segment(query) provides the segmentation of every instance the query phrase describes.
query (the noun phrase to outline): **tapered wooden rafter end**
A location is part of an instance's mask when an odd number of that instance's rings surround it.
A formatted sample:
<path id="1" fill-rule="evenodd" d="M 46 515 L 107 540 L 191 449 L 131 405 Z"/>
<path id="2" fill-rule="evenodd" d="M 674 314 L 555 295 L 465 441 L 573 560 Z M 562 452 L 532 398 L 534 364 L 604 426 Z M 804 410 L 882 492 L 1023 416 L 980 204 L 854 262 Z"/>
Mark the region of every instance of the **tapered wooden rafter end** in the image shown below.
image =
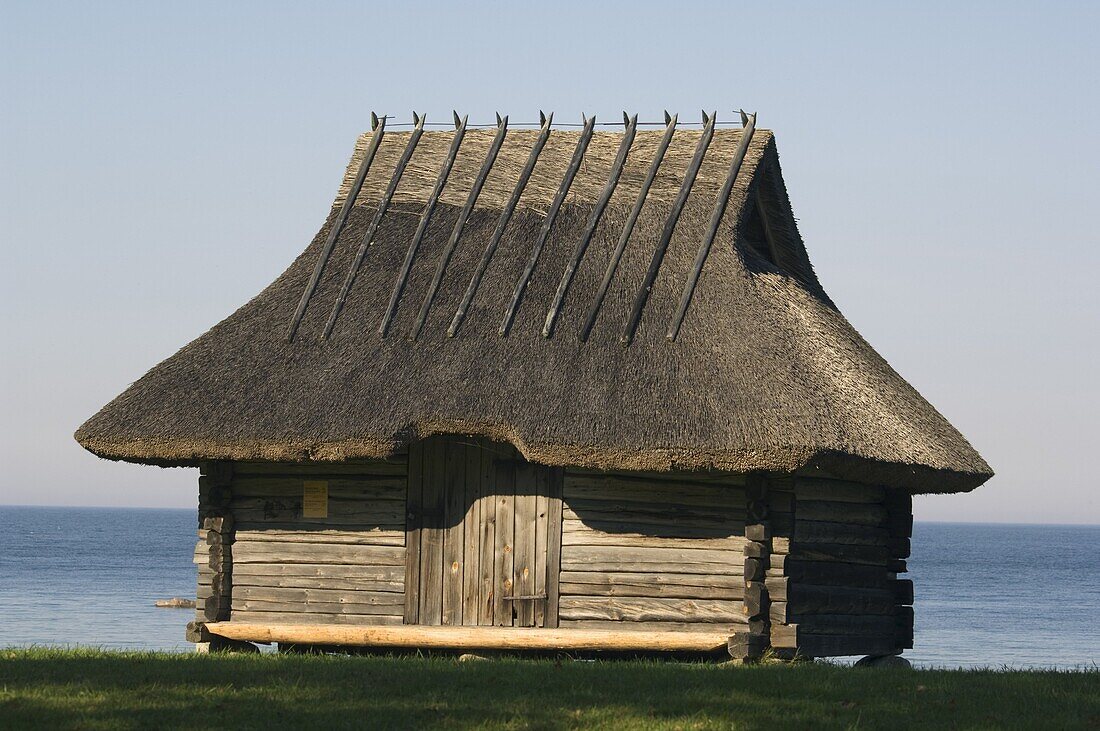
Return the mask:
<path id="1" fill-rule="evenodd" d="M 664 120 L 666 125 L 667 125 L 671 124 L 673 120 L 673 116 L 669 114 L 669 113 L 666 109 L 664 112 Z"/>
<path id="2" fill-rule="evenodd" d="M 502 118 L 499 112 L 495 112 L 496 119 L 496 123 L 499 127 L 502 123 Z"/>
<path id="3" fill-rule="evenodd" d="M 462 127 L 462 120 L 459 116 L 456 110 L 452 110 L 453 119 L 454 123 L 456 129 Z"/>
<path id="4" fill-rule="evenodd" d="M 743 109 L 739 109 L 741 121 L 743 126 L 747 126 L 749 120 L 749 116 Z"/>
<path id="5" fill-rule="evenodd" d="M 370 115 L 371 123 L 371 129 L 372 131 L 377 129 L 379 125 L 379 119 L 377 114 L 373 110 Z"/>

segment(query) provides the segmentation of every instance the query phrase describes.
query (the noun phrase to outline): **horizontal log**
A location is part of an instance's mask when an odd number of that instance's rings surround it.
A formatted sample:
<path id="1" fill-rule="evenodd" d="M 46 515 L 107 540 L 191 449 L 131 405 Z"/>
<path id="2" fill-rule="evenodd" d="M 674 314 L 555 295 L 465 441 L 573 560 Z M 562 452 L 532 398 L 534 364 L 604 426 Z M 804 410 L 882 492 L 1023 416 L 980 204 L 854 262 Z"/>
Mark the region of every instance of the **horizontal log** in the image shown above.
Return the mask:
<path id="1" fill-rule="evenodd" d="M 886 528 L 851 524 L 795 519 L 791 539 L 797 542 L 814 543 L 826 543 L 856 545 L 887 546 L 891 538 L 891 534 Z"/>
<path id="2" fill-rule="evenodd" d="M 561 571 L 559 581 L 564 582 L 601 586 L 620 584 L 642 584 L 675 587 L 741 589 L 744 583 L 741 576 L 732 574 L 715 575 L 680 573 L 614 572 L 582 571 Z"/>
<path id="3" fill-rule="evenodd" d="M 655 535 L 651 533 L 635 532 L 640 527 L 635 524 L 619 523 L 614 525 L 622 530 L 611 530 L 610 524 L 602 523 L 590 526 L 580 520 L 563 520 L 562 545 L 614 545 L 626 547 L 681 548 L 689 549 L 702 548 L 741 551 L 745 541 L 739 536 L 728 535 L 723 537 L 687 537 L 680 535 Z"/>
<path id="4" fill-rule="evenodd" d="M 738 632 L 729 637 L 727 644 L 727 650 L 731 657 L 742 660 L 753 660 L 758 659 L 764 655 L 769 645 L 768 635 L 751 632 Z"/>
<path id="5" fill-rule="evenodd" d="M 376 475 L 403 476 L 407 474 L 407 457 L 396 457 L 383 461 L 332 463 L 313 462 L 309 463 L 252 462 L 238 462 L 234 464 L 234 474 L 235 478 L 251 475 L 271 475 L 304 476 L 310 479 L 322 479 L 328 475 L 338 476 L 357 475 L 369 476 Z"/>
<path id="6" fill-rule="evenodd" d="M 567 477 L 563 482 L 562 495 L 566 501 L 580 500 L 601 502 L 606 501 L 635 505 L 642 508 L 657 506 L 671 506 L 690 509 L 702 508 L 714 511 L 745 510 L 745 491 L 740 488 L 676 484 L 672 483 L 661 484 L 613 477 Z"/>
<path id="7" fill-rule="evenodd" d="M 742 510 L 722 510 L 662 504 L 627 503 L 622 501 L 577 499 L 563 499 L 565 517 L 586 522 L 610 521 L 674 527 L 685 525 L 691 525 L 709 528 L 719 527 L 729 530 L 729 535 L 743 535 L 746 513 Z"/>
<path id="8" fill-rule="evenodd" d="M 804 561 L 823 561 L 843 563 L 858 563 L 885 567 L 886 563 L 890 557 L 887 548 L 881 547 L 838 544 L 806 543 L 793 542 L 787 538 L 775 537 L 772 542 L 772 554 L 787 554 Z M 777 563 L 773 560 L 773 566 Z"/>
<path id="9" fill-rule="evenodd" d="M 610 477 L 619 480 L 661 484 L 666 490 L 670 485 L 681 489 L 696 486 L 712 487 L 716 486 L 739 487 L 744 488 L 747 484 L 746 475 L 733 473 L 671 472 L 632 472 L 591 470 L 582 468 L 570 467 L 565 473 L 566 482 L 576 478 L 599 478 Z"/>
<path id="10" fill-rule="evenodd" d="M 374 626 L 401 625 L 404 620 L 403 613 L 393 615 L 375 614 L 324 614 L 301 612 L 259 611 L 249 611 L 234 609 L 230 615 L 232 622 L 270 624 L 306 624 Z"/>
<path id="11" fill-rule="evenodd" d="M 391 615 L 403 613 L 404 602 L 402 595 L 389 594 L 397 599 L 387 604 L 335 602 L 315 602 L 301 603 L 244 599 L 235 595 L 232 600 L 233 613 L 240 611 L 267 611 L 285 613 L 296 613 L 364 615 Z"/>
<path id="12" fill-rule="evenodd" d="M 236 585 L 234 589 L 234 597 L 238 599 L 308 605 L 314 603 L 339 603 L 353 605 L 395 606 L 404 602 L 400 592 L 372 592 L 353 590 L 341 590 L 312 588 L 296 588 Z"/>
<path id="13" fill-rule="evenodd" d="M 360 545 L 374 545 L 405 546 L 405 533 L 403 525 L 400 529 L 386 528 L 378 528 L 367 530 L 341 530 L 328 527 L 315 530 L 307 529 L 269 528 L 260 523 L 240 523 L 236 535 L 236 541 L 264 541 L 286 543 L 336 543 Z"/>
<path id="14" fill-rule="evenodd" d="M 780 513 L 793 513 L 794 505 L 794 494 L 790 492 L 770 490 L 767 498 L 770 510 L 773 514 Z"/>
<path id="15" fill-rule="evenodd" d="M 893 615 L 895 608 L 894 595 L 887 589 L 875 589 L 812 585 L 796 583 L 789 583 L 787 579 L 768 578 L 765 583 L 769 597 L 775 601 L 787 603 L 787 611 L 792 615 L 815 614 L 870 614 Z"/>
<path id="16" fill-rule="evenodd" d="M 736 576 L 709 577 L 687 574 L 601 573 L 566 571 L 560 574 L 560 594 L 582 596 L 670 597 L 698 599 L 718 599 L 737 600 L 743 596 L 743 580 Z"/>
<path id="17" fill-rule="evenodd" d="M 267 541 L 246 541 L 238 540 L 233 547 L 233 558 L 234 566 L 250 563 L 321 563 L 367 565 L 403 565 L 405 560 L 405 551 L 404 547 L 382 546 L 366 546 L 343 544 L 305 543 L 278 543 Z"/>
<path id="18" fill-rule="evenodd" d="M 324 518 L 310 518 L 308 521 L 330 525 L 344 525 L 383 526 L 404 525 L 406 517 L 405 501 L 388 500 L 384 501 L 337 500 L 330 498 L 328 502 L 328 516 Z M 231 501 L 231 510 L 236 520 L 241 523 L 254 522 L 296 522 L 302 520 L 302 501 L 300 497 L 280 499 L 252 498 L 236 498 Z"/>
<path id="19" fill-rule="evenodd" d="M 752 523 L 746 525 L 744 535 L 745 539 L 750 541 L 763 542 L 770 540 L 772 536 L 771 531 L 771 526 L 767 523 Z"/>
<path id="20" fill-rule="evenodd" d="M 600 630 L 641 632 L 696 632 L 719 633 L 727 635 L 739 630 L 743 630 L 746 626 L 743 622 L 726 624 L 702 622 L 670 622 L 666 621 L 640 622 L 617 620 L 573 620 L 561 619 L 559 623 L 559 629 Z"/>
<path id="21" fill-rule="evenodd" d="M 889 582 L 889 588 L 892 592 L 894 603 L 898 605 L 912 605 L 914 602 L 914 585 L 912 580 L 904 579 L 895 579 Z"/>
<path id="22" fill-rule="evenodd" d="M 809 634 L 856 635 L 877 635 L 885 637 L 894 635 L 897 630 L 896 617 L 888 615 L 864 615 L 825 614 L 821 615 L 807 615 L 796 618 L 792 621 L 784 624 L 777 623 L 773 625 L 771 630 L 773 638 L 782 640 L 779 646 L 794 647 L 797 633 Z"/>
<path id="23" fill-rule="evenodd" d="M 867 503 L 852 503 L 829 501 L 799 499 L 796 504 L 795 515 L 798 520 L 821 521 L 855 525 L 861 525 L 881 527 L 885 524 L 888 516 L 886 508 L 882 505 Z"/>
<path id="24" fill-rule="evenodd" d="M 234 567 L 233 576 L 236 583 L 246 583 L 277 578 L 292 578 L 315 579 L 319 581 L 341 580 L 386 581 L 403 580 L 405 569 L 404 564 L 372 565 L 350 565 L 315 563 L 254 563 L 240 564 Z"/>
<path id="25" fill-rule="evenodd" d="M 298 589 L 313 589 L 349 592 L 393 592 L 400 593 L 404 591 L 404 581 L 401 577 L 391 580 L 343 579 L 294 576 L 236 576 L 233 583 L 237 587 L 264 587 Z"/>
<path id="26" fill-rule="evenodd" d="M 681 622 L 736 623 L 745 621 L 739 602 L 728 600 L 703 600 L 656 598 L 616 597 L 618 598 L 563 596 L 559 599 L 559 618 L 575 620 L 664 621 Z"/>
<path id="27" fill-rule="evenodd" d="M 817 478 L 797 477 L 795 481 L 796 494 L 800 500 L 844 502 L 857 503 L 883 503 L 886 491 L 881 487 L 847 481 Z"/>
<path id="28" fill-rule="evenodd" d="M 373 476 L 361 478 L 343 478 L 327 479 L 329 499 L 404 501 L 406 496 L 406 478 L 402 476 Z M 301 499 L 303 494 L 303 483 L 314 478 L 253 477 L 234 480 L 232 491 L 234 499 L 254 498 L 273 499 Z"/>
<path id="29" fill-rule="evenodd" d="M 742 569 L 742 555 L 740 551 L 722 550 L 655 548 L 604 546 L 570 546 L 562 546 L 561 568 L 565 571 L 619 571 L 665 573 L 716 574 L 739 573 Z"/>
<path id="30" fill-rule="evenodd" d="M 224 534 L 233 530 L 233 519 L 231 515 L 221 515 L 219 516 L 204 517 L 203 522 L 203 531 L 209 533 Z"/>
<path id="31" fill-rule="evenodd" d="M 798 649 L 798 654 L 808 657 L 831 657 L 861 655 L 882 655 L 891 654 L 899 649 L 893 636 L 868 635 L 833 635 L 798 632 L 796 639 L 781 634 L 778 638 L 773 630 L 772 645 L 778 648 Z"/>
<path id="32" fill-rule="evenodd" d="M 744 561 L 743 577 L 748 581 L 760 581 L 764 580 L 766 574 L 767 558 L 759 558 L 747 557 Z"/>
<path id="33" fill-rule="evenodd" d="M 765 558 L 769 557 L 771 553 L 771 549 L 766 543 L 757 541 L 748 541 L 744 547 L 743 552 L 746 557 L 757 558 Z"/>
<path id="34" fill-rule="evenodd" d="M 892 538 L 887 547 L 890 558 L 894 558 L 903 559 L 908 558 L 911 554 L 911 540 L 908 538 Z"/>
<path id="35" fill-rule="evenodd" d="M 386 627 L 344 627 L 338 626 L 264 623 L 236 620 L 207 624 L 207 631 L 226 638 L 256 642 L 267 642 L 397 648 L 468 650 L 658 651 L 681 652 L 712 652 L 724 650 L 728 635 L 720 631 L 683 632 L 679 631 L 657 632 L 540 628 L 416 626 Z"/>
<path id="36" fill-rule="evenodd" d="M 862 587 L 869 588 L 887 588 L 886 582 L 887 574 L 883 567 L 872 565 L 799 560 L 788 557 L 781 567 L 769 569 L 769 576 L 787 576 L 792 582 L 822 585 Z"/>
<path id="37" fill-rule="evenodd" d="M 770 599 L 764 582 L 758 581 L 750 581 L 745 583 L 742 612 L 749 619 L 761 619 L 767 616 Z"/>

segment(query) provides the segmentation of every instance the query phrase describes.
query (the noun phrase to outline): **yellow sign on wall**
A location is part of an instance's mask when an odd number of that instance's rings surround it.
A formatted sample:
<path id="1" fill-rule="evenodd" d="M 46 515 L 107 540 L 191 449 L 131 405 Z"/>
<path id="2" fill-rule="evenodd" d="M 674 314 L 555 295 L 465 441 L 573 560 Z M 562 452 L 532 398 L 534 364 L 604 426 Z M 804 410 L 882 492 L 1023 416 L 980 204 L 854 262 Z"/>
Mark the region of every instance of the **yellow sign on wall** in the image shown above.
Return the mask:
<path id="1" fill-rule="evenodd" d="M 328 518 L 328 481 L 303 481 L 302 515 L 306 518 Z"/>

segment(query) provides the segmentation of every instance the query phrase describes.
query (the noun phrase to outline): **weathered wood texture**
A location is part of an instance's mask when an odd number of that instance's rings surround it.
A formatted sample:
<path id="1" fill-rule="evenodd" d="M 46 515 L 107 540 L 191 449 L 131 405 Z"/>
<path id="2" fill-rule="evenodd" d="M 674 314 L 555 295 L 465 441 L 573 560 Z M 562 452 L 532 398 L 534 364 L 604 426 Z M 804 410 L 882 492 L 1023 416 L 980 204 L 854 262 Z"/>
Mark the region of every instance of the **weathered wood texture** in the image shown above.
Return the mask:
<path id="1" fill-rule="evenodd" d="M 667 631 L 691 631 L 692 627 L 743 626 L 746 620 L 742 611 L 745 490 L 741 480 L 690 479 L 684 475 L 615 474 L 570 470 L 565 473 L 562 489 L 561 575 L 559 608 L 561 627 L 602 627 L 614 622 L 626 626 L 637 624 Z"/>
<path id="2" fill-rule="evenodd" d="M 236 524 L 231 547 L 233 560 L 231 622 L 397 624 L 403 621 L 405 602 L 407 459 L 401 457 L 385 461 L 335 464 L 236 463 L 227 506 Z M 303 483 L 307 480 L 327 483 L 327 517 L 303 517 Z"/>
<path id="3" fill-rule="evenodd" d="M 481 627 L 352 627 L 353 622 L 336 622 L 325 624 L 302 624 L 235 621 L 208 625 L 208 630 L 214 634 L 231 639 L 259 642 L 401 648 L 469 650 L 552 650 L 637 652 L 719 652 L 725 649 L 728 634 L 717 627 L 706 631 L 684 632 L 641 632 L 572 628 L 568 629 Z"/>
<path id="4" fill-rule="evenodd" d="M 770 599 L 766 617 L 771 624 L 771 647 L 807 656 L 825 656 L 893 653 L 912 645 L 912 582 L 896 579 L 896 572 L 905 570 L 903 558 L 908 557 L 912 520 L 911 496 L 892 489 L 818 477 L 799 477 L 785 481 L 791 492 L 789 528 L 772 535 L 771 551 L 763 587 Z"/>
<path id="5" fill-rule="evenodd" d="M 204 626 L 205 622 L 224 620 L 230 616 L 232 589 L 232 547 L 235 537 L 234 522 L 231 511 L 233 469 L 231 463 L 209 462 L 201 465 L 199 484 L 198 537 L 193 560 L 197 566 L 196 609 L 195 621 L 188 625 L 186 637 L 189 641 L 202 642 L 207 635 Z"/>
<path id="6" fill-rule="evenodd" d="M 418 554 L 418 562 L 408 561 L 409 600 L 404 612 L 407 623 L 478 626 L 554 626 L 557 616 L 556 601 L 561 532 L 560 488 L 555 487 L 558 471 L 524 461 L 512 447 L 464 437 L 432 437 L 410 454 L 410 474 L 420 477 L 408 505 L 410 553 Z"/>

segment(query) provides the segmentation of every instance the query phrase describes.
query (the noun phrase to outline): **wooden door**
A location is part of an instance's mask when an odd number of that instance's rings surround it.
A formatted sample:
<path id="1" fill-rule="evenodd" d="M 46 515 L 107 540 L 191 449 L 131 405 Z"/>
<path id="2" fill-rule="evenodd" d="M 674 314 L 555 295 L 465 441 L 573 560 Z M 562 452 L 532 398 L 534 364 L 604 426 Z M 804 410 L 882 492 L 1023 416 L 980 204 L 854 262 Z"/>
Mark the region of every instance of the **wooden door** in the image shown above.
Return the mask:
<path id="1" fill-rule="evenodd" d="M 461 437 L 433 437 L 410 446 L 406 549 L 405 624 L 557 627 L 558 585 L 561 545 L 561 471 L 527 462 L 511 446 Z"/>

